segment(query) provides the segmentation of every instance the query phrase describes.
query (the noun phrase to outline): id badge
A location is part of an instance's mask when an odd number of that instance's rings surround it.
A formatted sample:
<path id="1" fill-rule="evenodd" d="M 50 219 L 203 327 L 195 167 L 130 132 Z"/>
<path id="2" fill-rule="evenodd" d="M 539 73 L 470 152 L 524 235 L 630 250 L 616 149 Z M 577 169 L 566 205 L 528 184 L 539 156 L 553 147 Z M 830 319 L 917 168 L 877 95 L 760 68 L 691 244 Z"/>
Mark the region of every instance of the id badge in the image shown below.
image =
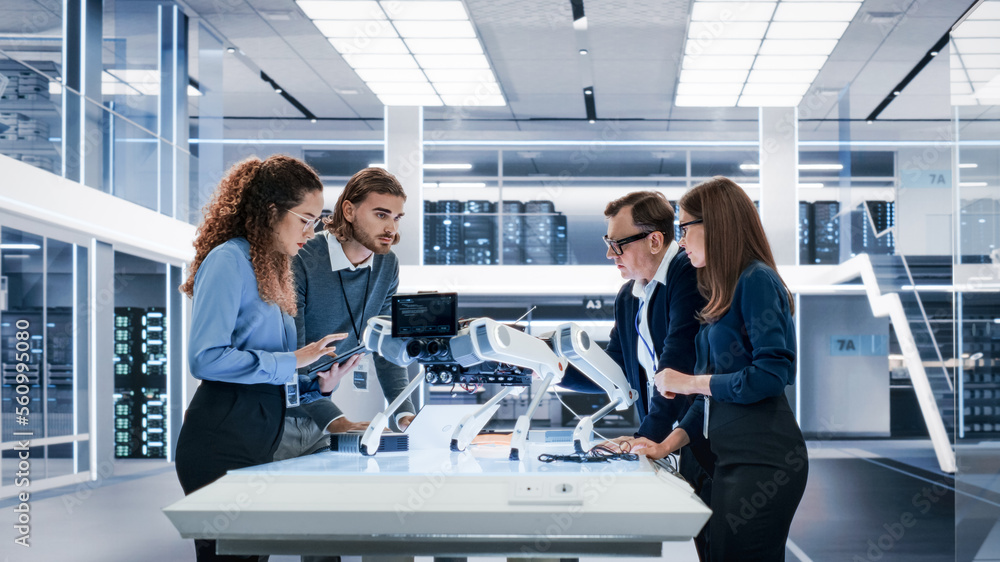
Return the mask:
<path id="1" fill-rule="evenodd" d="M 705 395 L 704 400 L 704 408 L 703 431 L 704 438 L 708 438 L 709 423 L 710 405 L 711 402 L 709 397 Z"/>
<path id="2" fill-rule="evenodd" d="M 352 390 L 360 392 L 368 392 L 368 373 L 369 373 L 367 361 L 362 359 L 356 366 L 352 374 L 353 376 L 353 383 Z"/>
<path id="3" fill-rule="evenodd" d="M 285 383 L 285 389 L 286 407 L 291 408 L 300 406 L 300 398 L 299 394 L 298 381 L 296 381 Z"/>

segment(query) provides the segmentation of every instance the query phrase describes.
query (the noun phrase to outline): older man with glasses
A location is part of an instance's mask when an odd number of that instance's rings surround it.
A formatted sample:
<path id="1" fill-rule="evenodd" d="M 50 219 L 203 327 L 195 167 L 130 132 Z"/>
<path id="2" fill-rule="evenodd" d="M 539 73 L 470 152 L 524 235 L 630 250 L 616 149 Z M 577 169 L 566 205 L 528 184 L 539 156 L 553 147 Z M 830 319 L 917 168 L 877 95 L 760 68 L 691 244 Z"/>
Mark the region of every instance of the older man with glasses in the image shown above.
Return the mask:
<path id="1" fill-rule="evenodd" d="M 693 368 L 695 363 L 695 338 L 700 327 L 695 314 L 706 304 L 697 287 L 696 270 L 674 239 L 674 210 L 668 200 L 659 192 L 642 191 L 631 193 L 608 204 L 605 210 L 608 226 L 604 241 L 608 248 L 607 258 L 612 260 L 626 282 L 617 295 L 614 308 L 615 322 L 606 351 L 621 366 L 631 386 L 639 391 L 641 398 L 635 402 L 641 425 L 634 435 L 614 440 L 625 448 L 632 438 L 645 437 L 659 443 L 668 435 L 690 406 L 690 398 L 683 396 L 668 399 L 656 391 L 653 383 L 656 372 L 668 367 L 691 373 L 678 367 Z M 707 503 L 713 459 L 706 440 L 692 438 L 692 443 L 681 449 L 680 472 Z M 584 392 L 602 392 L 599 388 L 569 370 L 561 386 Z M 700 556 L 704 561 L 707 552 L 705 534 L 695 539 Z"/>

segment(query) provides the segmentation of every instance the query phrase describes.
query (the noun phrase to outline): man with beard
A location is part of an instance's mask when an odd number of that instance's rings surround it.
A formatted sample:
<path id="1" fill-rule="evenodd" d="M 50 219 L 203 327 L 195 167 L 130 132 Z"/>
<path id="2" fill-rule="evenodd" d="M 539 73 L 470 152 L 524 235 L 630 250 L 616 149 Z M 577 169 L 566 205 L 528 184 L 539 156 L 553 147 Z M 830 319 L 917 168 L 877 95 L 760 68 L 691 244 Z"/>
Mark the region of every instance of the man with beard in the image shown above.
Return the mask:
<path id="1" fill-rule="evenodd" d="M 325 220 L 325 230 L 303 246 L 291 264 L 297 291 L 298 312 L 295 319 L 298 339 L 302 342 L 315 340 L 314 334 L 347 333 L 348 337 L 337 344 L 339 349 L 347 350 L 360 344 L 369 317 L 391 314 L 391 297 L 398 289 L 399 261 L 390 248 L 399 242 L 398 229 L 406 196 L 398 180 L 387 171 L 379 168 L 367 168 L 355 174 L 348 182 L 338 200 L 333 215 Z M 329 445 L 327 434 L 366 429 L 368 422 L 350 421 L 331 400 L 321 400 L 286 411 L 283 437 L 274 457 L 276 461 L 313 453 Z M 373 363 L 386 399 L 392 401 L 403 391 L 408 382 L 406 370 L 375 354 Z M 413 406 L 407 399 L 393 418 L 399 430 L 405 429 L 413 418 Z"/>

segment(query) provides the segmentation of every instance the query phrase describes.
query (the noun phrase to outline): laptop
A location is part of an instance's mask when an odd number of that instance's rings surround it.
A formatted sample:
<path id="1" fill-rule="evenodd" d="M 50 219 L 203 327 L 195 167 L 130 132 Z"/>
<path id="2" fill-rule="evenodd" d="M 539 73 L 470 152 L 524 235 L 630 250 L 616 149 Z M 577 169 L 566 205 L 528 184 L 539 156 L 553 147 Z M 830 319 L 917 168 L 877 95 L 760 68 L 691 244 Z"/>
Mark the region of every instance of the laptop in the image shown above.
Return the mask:
<path id="1" fill-rule="evenodd" d="M 483 405 L 475 404 L 426 404 L 417 414 L 405 432 L 409 439 L 409 450 L 432 449 L 449 449 L 452 436 L 464 417 L 469 414 L 476 412 Z"/>

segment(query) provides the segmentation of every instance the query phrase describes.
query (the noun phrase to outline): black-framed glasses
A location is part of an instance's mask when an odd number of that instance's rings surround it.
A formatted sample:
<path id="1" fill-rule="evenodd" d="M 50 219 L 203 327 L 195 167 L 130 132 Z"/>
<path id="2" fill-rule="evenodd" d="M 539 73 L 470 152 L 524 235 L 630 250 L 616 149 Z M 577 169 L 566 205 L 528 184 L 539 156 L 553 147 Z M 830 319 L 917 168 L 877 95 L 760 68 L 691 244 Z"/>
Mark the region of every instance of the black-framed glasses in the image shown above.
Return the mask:
<path id="1" fill-rule="evenodd" d="M 629 243 L 646 238 L 648 236 L 654 231 L 642 233 L 616 240 L 611 239 L 606 235 L 603 237 L 604 241 L 608 248 L 610 248 L 615 255 L 621 256 L 623 253 L 623 246 Z"/>
<path id="2" fill-rule="evenodd" d="M 703 219 L 696 219 L 689 221 L 678 224 L 681 232 L 681 238 L 685 238 L 687 233 L 687 227 L 692 225 L 699 224 L 703 223 Z"/>

